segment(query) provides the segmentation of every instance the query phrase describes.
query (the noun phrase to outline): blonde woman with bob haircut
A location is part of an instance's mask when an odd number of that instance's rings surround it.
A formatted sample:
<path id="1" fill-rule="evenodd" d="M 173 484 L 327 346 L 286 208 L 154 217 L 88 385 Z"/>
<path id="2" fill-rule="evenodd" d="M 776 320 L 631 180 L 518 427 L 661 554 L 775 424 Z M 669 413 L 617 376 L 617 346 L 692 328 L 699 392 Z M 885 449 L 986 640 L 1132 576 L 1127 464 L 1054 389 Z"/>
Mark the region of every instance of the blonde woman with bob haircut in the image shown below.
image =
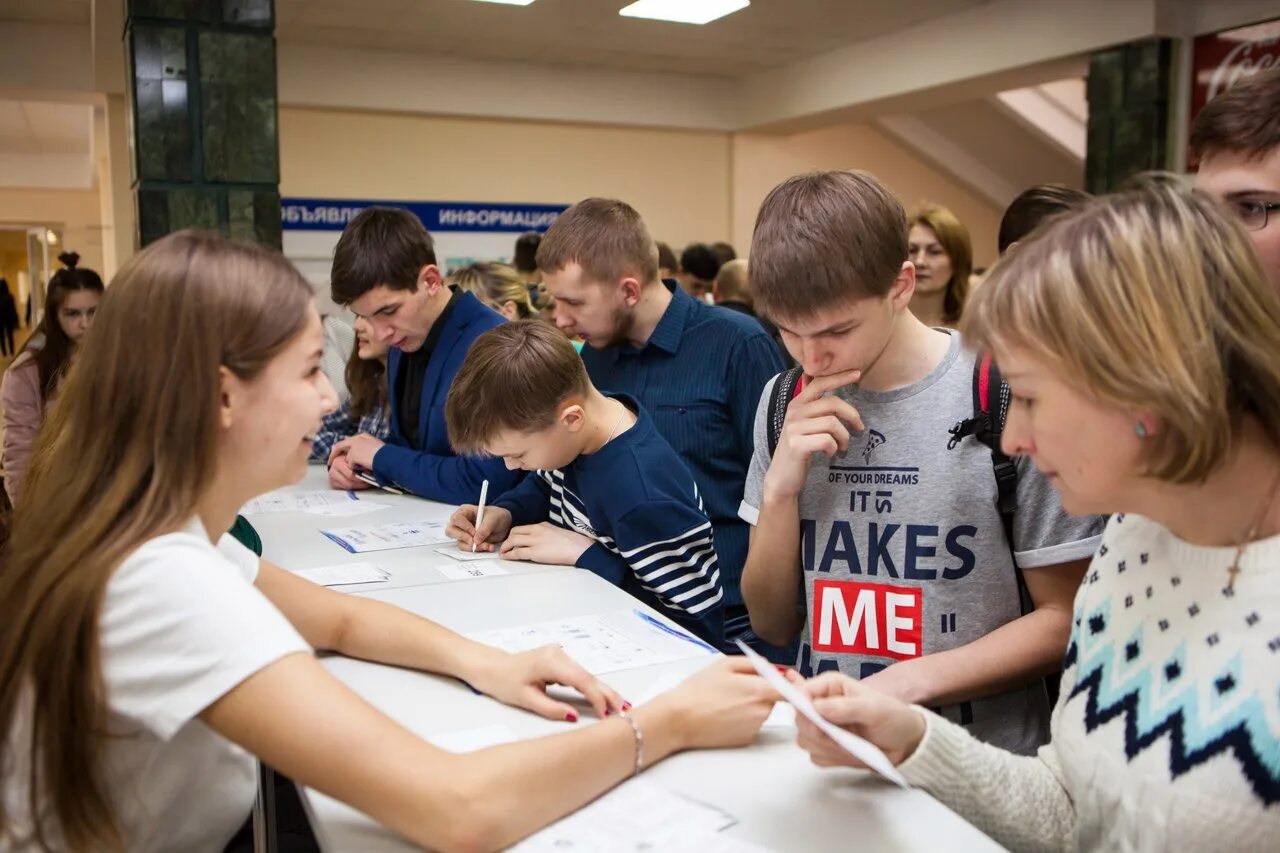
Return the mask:
<path id="1" fill-rule="evenodd" d="M 532 304 L 529 287 L 511 266 L 493 262 L 477 262 L 449 273 L 448 282 L 462 290 L 471 292 L 482 302 L 505 317 L 509 321 L 535 318 L 538 312 Z"/>
<path id="2" fill-rule="evenodd" d="M 277 252 L 183 231 L 145 248 L 117 275 L 38 446 L 0 574 L 0 720 L 3 785 L 0 844 L 3 849 L 220 851 L 245 820 L 255 795 L 254 755 L 303 784 L 335 796 L 433 850 L 500 848 L 580 806 L 641 768 L 683 748 L 749 743 L 777 697 L 744 663 L 718 663 L 636 710 L 553 647 L 513 655 L 477 644 L 389 605 L 334 593 L 258 559 L 222 533 L 246 499 L 302 478 L 313 433 L 337 401 L 320 367 L 324 340 L 308 284 Z M 576 719 L 572 707 L 546 696 L 546 684 L 562 683 L 581 691 L 604 721 L 581 730 L 457 756 L 429 745 L 378 712 L 320 667 L 312 648 L 460 677 L 491 696 L 557 719 Z"/>
<path id="3" fill-rule="evenodd" d="M 1010 849 L 1275 850 L 1280 839 L 1280 397 L 1280 298 L 1269 284 L 1243 228 L 1228 212 L 1170 179 L 1154 176 L 1041 230 L 1001 260 L 970 306 L 964 331 L 971 344 L 993 351 L 1015 395 L 1003 439 L 1006 453 L 1027 455 L 1055 483 L 1069 512 L 1114 514 L 1076 600 L 1061 695 L 1052 719 L 1052 741 L 1033 757 L 1020 757 L 978 742 L 953 723 L 829 673 L 804 684 L 823 716 L 876 742 L 907 777 Z M 819 766 L 850 762 L 827 737 L 802 720 L 797 740 Z"/>

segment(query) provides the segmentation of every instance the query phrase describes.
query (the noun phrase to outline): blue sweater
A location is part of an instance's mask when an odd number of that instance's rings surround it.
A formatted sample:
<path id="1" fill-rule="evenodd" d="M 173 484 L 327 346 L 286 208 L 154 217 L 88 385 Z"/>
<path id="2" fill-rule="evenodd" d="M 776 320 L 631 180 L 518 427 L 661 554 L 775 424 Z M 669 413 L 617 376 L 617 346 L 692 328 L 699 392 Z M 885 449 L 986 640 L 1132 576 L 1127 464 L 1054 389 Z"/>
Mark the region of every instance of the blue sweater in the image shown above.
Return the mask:
<path id="1" fill-rule="evenodd" d="M 584 552 L 575 565 L 589 569 L 718 647 L 723 644 L 723 595 L 710 522 L 704 512 L 693 477 L 669 444 L 659 435 L 650 417 L 632 397 L 616 396 L 638 415 L 637 423 L 592 454 L 580 456 L 563 469 L 539 471 L 493 503 L 511 511 L 513 526 L 546 521 L 592 538 L 596 542 Z"/>
<path id="2" fill-rule="evenodd" d="M 715 544 L 724 576 L 726 608 L 741 610 L 740 578 L 747 551 L 749 526 L 737 516 L 754 447 L 753 429 L 757 405 L 766 382 L 784 369 L 778 347 L 757 321 L 740 313 L 699 302 L 677 287 L 670 304 L 644 347 L 637 349 L 625 344 L 600 351 L 586 346 L 581 355 L 593 384 L 603 391 L 632 394 L 652 415 L 658 432 L 674 448 L 695 477 L 714 530 Z M 730 639 L 748 628 L 745 612 L 725 626 Z"/>
<path id="3" fill-rule="evenodd" d="M 517 482 L 520 473 L 507 470 L 502 459 L 460 456 L 454 453 L 449 441 L 444 413 L 445 402 L 452 383 L 472 343 L 480 335 L 506 321 L 501 316 L 482 304 L 471 293 L 462 293 L 448 315 L 429 359 L 423 384 L 419 418 L 419 446 L 424 449 L 417 452 L 400 432 L 397 393 L 391 392 L 390 431 L 388 442 L 376 454 L 373 461 L 374 473 L 382 480 L 396 484 L 423 498 L 453 504 L 476 503 L 484 479 L 490 480 L 490 495 L 500 495 Z M 391 348 L 388 362 L 388 387 L 395 390 L 403 357 L 399 350 Z"/>

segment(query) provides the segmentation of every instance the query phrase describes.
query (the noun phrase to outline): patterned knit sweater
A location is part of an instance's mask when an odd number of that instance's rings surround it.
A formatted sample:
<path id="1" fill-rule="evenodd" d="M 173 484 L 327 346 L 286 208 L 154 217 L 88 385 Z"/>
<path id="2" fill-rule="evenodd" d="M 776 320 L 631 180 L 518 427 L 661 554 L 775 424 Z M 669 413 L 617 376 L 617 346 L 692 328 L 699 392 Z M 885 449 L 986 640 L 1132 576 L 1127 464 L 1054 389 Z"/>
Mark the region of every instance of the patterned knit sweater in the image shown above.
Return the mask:
<path id="1" fill-rule="evenodd" d="M 1004 845 L 1016 850 L 1280 850 L 1280 535 L 1248 546 L 1233 591 L 1226 586 L 1235 548 L 1192 546 L 1146 518 L 1119 514 L 1111 520 L 1100 549 L 1076 597 L 1061 696 L 1051 721 L 1052 741 L 1032 757 L 1016 756 L 973 740 L 963 728 L 926 712 L 927 732 L 916 752 L 900 768 L 909 781 L 924 789 Z"/>

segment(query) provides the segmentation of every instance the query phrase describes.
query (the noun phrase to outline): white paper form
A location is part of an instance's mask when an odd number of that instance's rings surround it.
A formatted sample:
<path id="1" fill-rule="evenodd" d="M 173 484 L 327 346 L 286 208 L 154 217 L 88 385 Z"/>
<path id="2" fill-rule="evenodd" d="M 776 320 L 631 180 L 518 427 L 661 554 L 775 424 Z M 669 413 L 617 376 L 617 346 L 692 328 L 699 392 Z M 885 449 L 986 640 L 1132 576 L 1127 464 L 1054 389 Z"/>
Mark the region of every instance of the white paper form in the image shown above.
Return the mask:
<path id="1" fill-rule="evenodd" d="M 465 580 L 484 577 L 506 575 L 510 574 L 509 570 L 495 560 L 481 561 L 455 563 L 437 563 L 432 567 L 451 580 Z"/>
<path id="2" fill-rule="evenodd" d="M 360 498 L 352 491 L 323 490 L 303 492 L 275 492 L 263 495 L 247 503 L 239 512 L 246 515 L 288 512 L 304 512 L 327 515 L 354 514 L 384 508 L 386 504 Z"/>
<path id="3" fill-rule="evenodd" d="M 631 851 L 704 850 L 705 846 L 696 842 L 701 840 L 713 845 L 718 832 L 736 823 L 734 817 L 712 807 L 690 800 L 643 779 L 631 779 L 574 813 L 532 835 L 510 849 L 519 853 L 611 853 L 617 851 Z"/>
<path id="4" fill-rule="evenodd" d="M 463 550 L 455 546 L 447 546 L 434 549 L 437 553 L 457 561 L 469 562 L 469 561 L 492 560 L 497 559 L 497 552 L 477 552 L 473 553 L 468 550 Z"/>
<path id="5" fill-rule="evenodd" d="M 324 586 L 331 586 L 380 582 L 391 579 L 390 573 L 373 563 L 367 562 L 350 563 L 296 570 L 293 573 L 314 583 Z"/>
<path id="6" fill-rule="evenodd" d="M 658 635 L 652 644 L 639 641 L 606 621 L 605 614 L 556 620 L 468 634 L 471 639 L 515 653 L 550 644 L 559 645 L 569 656 L 590 672 L 597 675 L 604 673 L 646 666 L 710 654 L 700 642 L 696 644 Z M 622 621 L 635 618 L 630 611 L 622 611 L 617 618 Z M 636 624 L 636 635 L 643 636 L 642 625 Z"/>
<path id="7" fill-rule="evenodd" d="M 323 535 L 350 552 L 355 553 L 408 548 L 437 544 L 447 539 L 444 534 L 445 526 L 443 522 L 420 521 L 393 523 L 374 526 L 341 528 L 319 531 Z"/>
<path id="8" fill-rule="evenodd" d="M 829 722 L 819 714 L 807 697 L 792 685 L 766 660 L 738 639 L 737 644 L 760 675 L 766 679 L 785 699 L 851 755 L 882 776 L 902 787 L 909 787 L 905 779 L 879 748 L 870 742 Z"/>

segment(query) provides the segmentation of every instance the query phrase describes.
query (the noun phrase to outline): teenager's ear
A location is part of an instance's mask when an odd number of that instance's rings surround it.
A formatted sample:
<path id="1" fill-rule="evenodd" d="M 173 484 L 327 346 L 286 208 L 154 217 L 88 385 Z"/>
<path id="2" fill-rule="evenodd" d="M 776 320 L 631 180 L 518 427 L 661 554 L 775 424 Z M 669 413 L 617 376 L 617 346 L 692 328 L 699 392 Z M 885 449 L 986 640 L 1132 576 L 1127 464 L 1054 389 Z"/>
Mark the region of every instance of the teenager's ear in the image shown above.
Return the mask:
<path id="1" fill-rule="evenodd" d="M 915 290 L 916 282 L 914 265 L 908 261 L 903 263 L 888 293 L 888 297 L 896 309 L 907 309 Z"/>
<path id="2" fill-rule="evenodd" d="M 500 306 L 499 312 L 509 321 L 514 321 L 519 319 L 519 312 L 517 304 L 513 300 L 508 300 Z"/>
<path id="3" fill-rule="evenodd" d="M 434 296 L 444 284 L 444 279 L 440 271 L 439 267 L 433 264 L 427 264 L 420 269 L 416 283 L 416 287 L 420 290 L 425 289 L 428 296 Z"/>
<path id="4" fill-rule="evenodd" d="M 585 425 L 586 421 L 585 416 L 585 412 L 581 404 L 574 403 L 566 406 L 560 411 L 558 419 L 560 423 L 572 433 L 578 433 Z"/>

